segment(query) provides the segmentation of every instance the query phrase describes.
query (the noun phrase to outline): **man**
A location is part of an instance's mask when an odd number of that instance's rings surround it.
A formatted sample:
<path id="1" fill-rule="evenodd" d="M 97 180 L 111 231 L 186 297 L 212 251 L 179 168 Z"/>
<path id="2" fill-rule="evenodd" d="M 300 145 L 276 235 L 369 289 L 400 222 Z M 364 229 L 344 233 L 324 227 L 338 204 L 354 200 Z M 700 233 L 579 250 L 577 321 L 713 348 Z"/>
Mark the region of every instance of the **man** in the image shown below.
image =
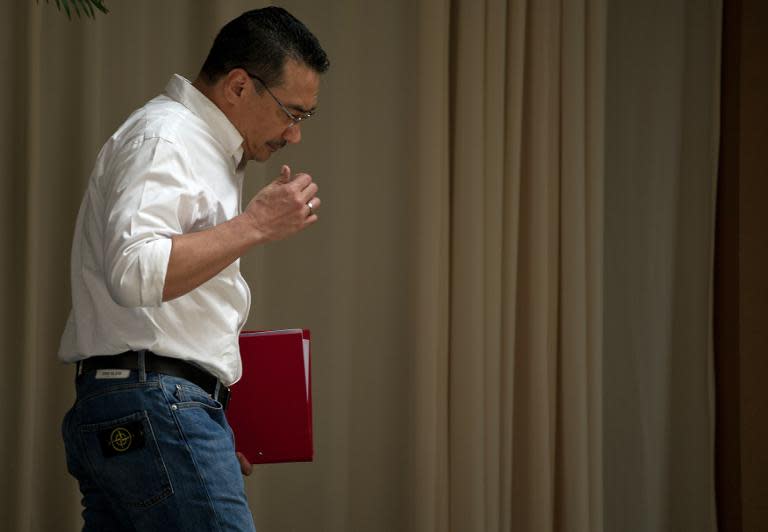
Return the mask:
<path id="1" fill-rule="evenodd" d="M 77 401 L 65 417 L 62 428 L 69 470 L 78 480 L 83 496 L 85 530 L 254 530 L 241 475 L 250 473 L 251 464 L 235 454 L 233 436 L 224 415 L 229 388 L 242 375 L 237 336 L 247 317 L 251 292 L 239 272 L 239 256 L 255 245 L 287 237 L 317 222 L 318 188 L 308 174 L 293 175 L 285 165 L 279 177 L 256 195 L 241 213 L 240 195 L 246 161 L 265 161 L 284 145 L 301 141 L 301 122 L 311 116 L 317 104 L 319 77 L 329 66 L 325 52 L 307 28 L 283 9 L 272 7 L 246 12 L 222 28 L 195 83 L 174 75 L 164 92 L 133 114 L 106 143 L 99 154 L 77 220 L 72 253 L 73 307 L 61 342 L 60 359 L 77 363 Z"/>

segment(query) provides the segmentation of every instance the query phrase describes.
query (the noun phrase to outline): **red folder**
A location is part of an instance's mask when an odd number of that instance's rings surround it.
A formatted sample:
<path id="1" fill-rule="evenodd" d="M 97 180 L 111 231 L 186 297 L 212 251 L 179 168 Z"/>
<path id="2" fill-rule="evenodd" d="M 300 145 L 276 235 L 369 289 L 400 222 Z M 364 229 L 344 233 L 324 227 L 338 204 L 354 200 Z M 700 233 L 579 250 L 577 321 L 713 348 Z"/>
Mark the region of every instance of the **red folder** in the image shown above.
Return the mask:
<path id="1" fill-rule="evenodd" d="M 235 436 L 236 447 L 252 464 L 265 463 L 311 461 L 313 457 L 310 363 L 310 334 L 308 330 L 290 329 L 286 330 L 251 332 L 241 332 L 239 340 L 243 370 L 242 378 L 231 387 L 231 396 L 226 416 Z"/>

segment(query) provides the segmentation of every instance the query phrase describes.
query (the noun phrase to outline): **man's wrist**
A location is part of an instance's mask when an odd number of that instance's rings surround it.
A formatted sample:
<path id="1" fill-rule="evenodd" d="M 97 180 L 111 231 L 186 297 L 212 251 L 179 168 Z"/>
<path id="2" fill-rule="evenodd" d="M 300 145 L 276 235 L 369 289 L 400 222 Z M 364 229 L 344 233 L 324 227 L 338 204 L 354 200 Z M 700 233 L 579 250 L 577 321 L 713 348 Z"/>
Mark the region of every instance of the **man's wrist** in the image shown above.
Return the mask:
<path id="1" fill-rule="evenodd" d="M 234 230 L 240 238 L 244 238 L 248 247 L 263 243 L 268 240 L 262 231 L 255 224 L 252 216 L 245 212 L 233 218 L 229 222 Z"/>

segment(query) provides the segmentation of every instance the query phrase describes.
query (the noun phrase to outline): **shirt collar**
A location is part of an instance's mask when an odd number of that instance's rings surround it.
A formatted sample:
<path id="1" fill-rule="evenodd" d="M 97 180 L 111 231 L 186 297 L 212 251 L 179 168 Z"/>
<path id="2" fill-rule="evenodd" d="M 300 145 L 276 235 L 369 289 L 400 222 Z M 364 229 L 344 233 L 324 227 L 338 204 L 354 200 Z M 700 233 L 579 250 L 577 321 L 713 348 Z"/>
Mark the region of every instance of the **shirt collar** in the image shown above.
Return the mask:
<path id="1" fill-rule="evenodd" d="M 243 156 L 243 138 L 235 127 L 221 110 L 207 97 L 193 86 L 191 82 L 178 74 L 174 74 L 169 81 L 165 90 L 166 94 L 186 107 L 205 122 L 211 130 L 214 136 L 221 144 L 227 153 L 233 157 L 236 166 L 240 164 Z"/>

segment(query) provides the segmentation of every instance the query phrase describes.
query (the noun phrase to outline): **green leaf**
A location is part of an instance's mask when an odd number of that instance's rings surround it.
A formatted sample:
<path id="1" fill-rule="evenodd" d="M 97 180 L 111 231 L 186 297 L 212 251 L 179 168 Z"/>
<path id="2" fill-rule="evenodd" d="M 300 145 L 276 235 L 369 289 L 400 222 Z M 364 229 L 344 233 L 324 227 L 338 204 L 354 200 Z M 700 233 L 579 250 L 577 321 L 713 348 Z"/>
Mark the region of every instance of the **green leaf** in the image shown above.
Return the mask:
<path id="1" fill-rule="evenodd" d="M 110 13 L 109 12 L 109 11 L 103 3 L 103 0 L 91 0 L 91 2 L 93 6 L 104 14 Z"/>
<path id="2" fill-rule="evenodd" d="M 108 9 L 104 4 L 104 0 L 54 0 L 56 6 L 59 11 L 63 10 L 70 21 L 72 18 L 72 11 L 73 9 L 78 18 L 87 17 L 95 19 L 96 10 L 104 14 L 110 13 Z M 50 3 L 49 0 L 45 0 L 46 4 Z M 40 0 L 36 0 L 39 5 Z"/>
<path id="3" fill-rule="evenodd" d="M 83 2 L 83 6 L 85 11 L 87 11 L 87 15 L 94 19 L 95 19 L 95 13 L 93 7 L 90 2 Z"/>

